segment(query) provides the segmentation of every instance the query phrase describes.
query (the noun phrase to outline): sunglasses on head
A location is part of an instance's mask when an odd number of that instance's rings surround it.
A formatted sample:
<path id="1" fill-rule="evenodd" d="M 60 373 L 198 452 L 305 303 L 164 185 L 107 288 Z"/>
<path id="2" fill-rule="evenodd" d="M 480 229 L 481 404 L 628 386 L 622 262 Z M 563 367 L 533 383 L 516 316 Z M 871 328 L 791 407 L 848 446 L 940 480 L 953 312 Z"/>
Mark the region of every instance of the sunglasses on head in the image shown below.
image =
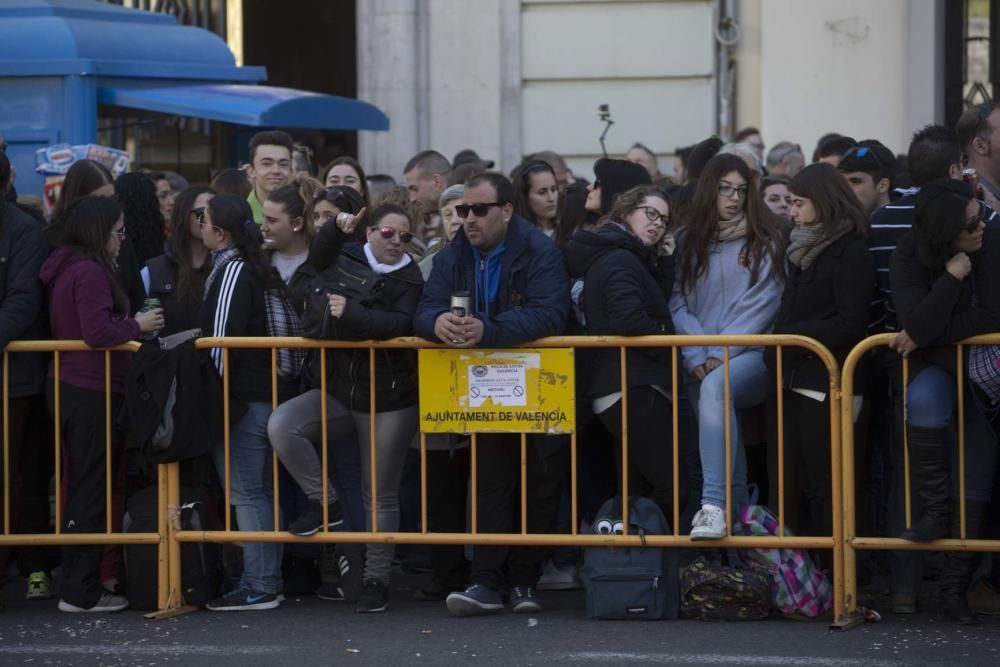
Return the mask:
<path id="1" fill-rule="evenodd" d="M 495 201 L 490 203 L 472 204 L 462 204 L 456 205 L 455 209 L 459 217 L 463 219 L 468 217 L 470 211 L 477 217 L 485 217 L 491 207 L 501 207 L 504 205 Z"/>
<path id="2" fill-rule="evenodd" d="M 881 169 L 883 165 L 876 152 L 867 146 L 855 146 L 850 149 L 844 154 L 843 158 L 854 156 L 863 159 L 871 159 Z"/>
<path id="3" fill-rule="evenodd" d="M 409 244 L 413 239 L 413 234 L 407 231 L 398 230 L 390 226 L 377 226 L 372 228 L 380 234 L 382 238 L 388 240 L 393 238 L 398 233 L 401 244 Z"/>
<path id="4" fill-rule="evenodd" d="M 345 198 L 344 193 L 338 189 L 330 188 L 320 188 L 315 193 L 313 198 L 314 200 L 314 204 L 320 201 L 328 201 L 335 204 L 338 200 Z"/>

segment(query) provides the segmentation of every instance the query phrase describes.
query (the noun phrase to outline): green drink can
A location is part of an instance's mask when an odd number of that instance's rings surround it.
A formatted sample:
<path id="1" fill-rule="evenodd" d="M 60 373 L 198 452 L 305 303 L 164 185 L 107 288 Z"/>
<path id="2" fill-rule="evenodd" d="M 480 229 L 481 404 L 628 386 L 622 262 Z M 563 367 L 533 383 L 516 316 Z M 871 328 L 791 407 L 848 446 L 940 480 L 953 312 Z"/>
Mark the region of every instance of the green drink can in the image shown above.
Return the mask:
<path id="1" fill-rule="evenodd" d="M 160 300 L 156 298 L 146 298 L 143 303 L 142 312 L 144 312 L 156 309 L 161 309 L 162 307 Z"/>

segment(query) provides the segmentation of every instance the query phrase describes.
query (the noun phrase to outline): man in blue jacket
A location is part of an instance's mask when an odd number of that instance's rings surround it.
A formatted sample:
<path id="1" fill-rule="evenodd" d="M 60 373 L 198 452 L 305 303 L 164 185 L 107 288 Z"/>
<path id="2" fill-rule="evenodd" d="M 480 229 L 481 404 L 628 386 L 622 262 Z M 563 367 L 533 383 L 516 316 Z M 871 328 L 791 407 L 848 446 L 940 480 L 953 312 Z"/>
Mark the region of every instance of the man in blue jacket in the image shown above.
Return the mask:
<path id="1" fill-rule="evenodd" d="M 539 338 L 563 333 L 570 307 L 570 283 L 563 256 L 552 240 L 513 212 L 514 189 L 508 179 L 496 173 L 476 175 L 465 184 L 464 204 L 455 207 L 464 224 L 451 243 L 437 254 L 415 318 L 415 329 L 418 336 L 454 347 L 510 347 Z M 455 616 L 471 616 L 499 612 L 503 607 L 501 589 L 509 585 L 511 610 L 522 614 L 543 609 L 533 591 L 542 570 L 544 547 L 476 546 L 467 590 L 450 594 L 447 599 L 448 610 Z M 516 434 L 482 435 L 478 440 L 478 527 L 482 533 L 516 533 L 515 517 L 519 515 L 520 439 Z M 552 532 L 563 480 L 567 472 L 569 456 L 561 438 L 533 438 L 535 446 L 529 451 L 527 471 L 527 531 L 531 533 Z M 451 296 L 457 292 L 469 293 L 471 306 L 465 318 L 451 312 Z"/>

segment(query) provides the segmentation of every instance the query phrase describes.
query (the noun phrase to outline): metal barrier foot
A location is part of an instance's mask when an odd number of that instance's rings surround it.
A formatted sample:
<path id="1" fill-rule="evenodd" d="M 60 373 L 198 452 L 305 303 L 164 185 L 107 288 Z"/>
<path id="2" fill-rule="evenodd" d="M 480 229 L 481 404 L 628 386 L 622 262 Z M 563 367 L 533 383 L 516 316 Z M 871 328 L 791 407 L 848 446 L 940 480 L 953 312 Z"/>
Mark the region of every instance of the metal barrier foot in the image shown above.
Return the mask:
<path id="1" fill-rule="evenodd" d="M 881 620 L 881 616 L 874 610 L 861 607 L 853 611 L 845 612 L 840 618 L 836 619 L 830 624 L 829 629 L 839 631 L 844 631 L 852 629 L 867 622 L 877 622 Z"/>
<path id="2" fill-rule="evenodd" d="M 185 605 L 180 607 L 152 612 L 143 615 L 144 619 L 154 621 L 167 619 L 195 612 L 200 611 L 200 607 L 192 605 Z"/>

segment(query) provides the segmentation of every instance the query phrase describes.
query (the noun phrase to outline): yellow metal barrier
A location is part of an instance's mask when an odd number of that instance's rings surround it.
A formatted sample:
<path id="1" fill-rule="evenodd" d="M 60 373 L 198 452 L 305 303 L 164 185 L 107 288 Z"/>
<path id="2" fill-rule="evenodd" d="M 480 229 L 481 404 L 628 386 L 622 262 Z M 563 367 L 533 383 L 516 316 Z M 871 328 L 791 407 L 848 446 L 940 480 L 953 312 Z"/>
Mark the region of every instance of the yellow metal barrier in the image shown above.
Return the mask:
<path id="1" fill-rule="evenodd" d="M 844 517 L 844 625 L 849 626 L 863 621 L 858 609 L 856 570 L 856 550 L 938 551 L 1000 551 L 1000 540 L 966 539 L 965 436 L 964 410 L 963 399 L 965 391 L 966 366 L 963 360 L 963 347 L 969 345 L 1000 345 L 1000 333 L 974 337 L 956 345 L 956 404 L 958 427 L 958 458 L 960 539 L 941 539 L 928 543 L 917 543 L 894 537 L 857 536 L 856 524 L 855 489 L 855 431 L 851 406 L 855 392 L 855 371 L 862 358 L 876 348 L 888 345 L 895 338 L 895 334 L 882 334 L 870 337 L 857 345 L 848 356 L 843 364 L 841 417 L 842 423 L 844 487 L 842 495 L 845 503 Z M 911 488 L 908 447 L 906 441 L 906 393 L 909 380 L 909 360 L 902 357 L 902 371 L 904 446 L 905 517 L 907 526 L 911 526 Z"/>
<path id="2" fill-rule="evenodd" d="M 724 539 L 696 544 L 716 547 L 774 547 L 831 549 L 833 553 L 835 604 L 835 618 L 841 619 L 844 611 L 843 526 L 841 427 L 840 373 L 834 356 L 815 340 L 790 335 L 744 336 L 554 337 L 530 342 L 521 347 L 542 348 L 619 348 L 621 357 L 622 413 L 622 461 L 628 462 L 627 383 L 626 349 L 633 348 L 671 348 L 673 364 L 672 377 L 663 379 L 672 389 L 671 396 L 678 396 L 678 348 L 717 346 L 724 348 L 725 402 L 730 403 L 729 347 L 777 347 L 776 385 L 779 421 L 783 415 L 782 387 L 783 347 L 803 348 L 815 355 L 826 367 L 829 374 L 832 498 L 832 534 L 828 536 L 787 537 L 783 536 L 749 537 L 732 535 L 732 522 L 728 522 L 728 534 Z M 691 546 L 695 544 L 680 533 L 678 403 L 673 401 L 674 514 L 672 535 L 627 535 L 580 535 L 576 498 L 576 430 L 570 435 L 572 509 L 571 534 L 528 534 L 526 526 L 526 435 L 521 433 L 521 533 L 479 533 L 477 499 L 477 437 L 471 435 L 471 533 L 431 533 L 427 531 L 426 462 L 427 451 L 426 434 L 420 436 L 421 516 L 424 524 L 421 533 L 364 531 L 334 532 L 324 527 L 314 536 L 296 537 L 275 527 L 273 531 L 232 531 L 227 511 L 224 531 L 169 531 L 171 541 L 340 543 L 619 546 Z M 277 407 L 276 350 L 280 348 L 308 348 L 320 351 L 321 392 L 327 395 L 326 377 L 327 351 L 339 349 L 368 349 L 370 374 L 374 377 L 376 350 L 448 348 L 416 338 L 356 342 L 322 341 L 300 338 L 202 338 L 195 343 L 199 349 L 221 348 L 224 352 L 225 478 L 225 496 L 227 508 L 230 500 L 229 351 L 235 349 L 271 349 L 272 406 Z M 377 467 L 375 453 L 375 385 L 370 386 L 371 437 L 371 491 L 372 525 L 377 527 Z M 780 526 L 784 529 L 784 439 L 779 425 L 778 451 L 779 467 L 778 490 Z M 321 448 L 322 480 L 328 480 L 326 401 L 320 401 L 322 412 Z M 732 424 L 727 410 L 725 421 L 726 461 L 731 461 Z M 278 519 L 277 456 L 274 457 L 274 517 Z M 727 507 L 731 507 L 731 467 L 726 465 Z M 622 493 L 628 490 L 628 465 L 622 465 Z M 173 475 L 169 480 L 169 495 L 176 498 L 178 481 Z M 623 524 L 627 527 L 627 503 L 623 503 Z M 323 506 L 327 506 L 326 488 L 323 484 Z"/>
<path id="3" fill-rule="evenodd" d="M 158 494 L 158 530 L 154 532 L 136 533 L 113 532 L 112 492 L 113 476 L 111 393 L 110 376 L 111 352 L 135 352 L 140 345 L 136 342 L 102 350 L 94 350 L 81 341 L 16 341 L 9 344 L 3 352 L 2 390 L 3 426 L 3 448 L 1 465 L 3 472 L 3 533 L 0 537 L 0 546 L 137 545 L 156 545 L 158 549 L 158 608 L 162 611 L 180 606 L 179 558 L 172 562 L 170 556 L 171 547 L 168 543 L 168 466 L 158 466 L 157 474 Z M 105 531 L 100 533 L 77 533 L 67 534 L 63 532 L 62 439 L 60 424 L 62 411 L 60 385 L 60 355 L 67 352 L 91 352 L 104 354 L 105 378 Z M 53 380 L 54 462 L 55 513 L 53 533 L 24 534 L 11 532 L 11 491 L 12 485 L 11 464 L 9 358 L 11 354 L 52 353 L 54 363 Z M 172 563 L 176 566 L 177 578 L 170 577 Z"/>

